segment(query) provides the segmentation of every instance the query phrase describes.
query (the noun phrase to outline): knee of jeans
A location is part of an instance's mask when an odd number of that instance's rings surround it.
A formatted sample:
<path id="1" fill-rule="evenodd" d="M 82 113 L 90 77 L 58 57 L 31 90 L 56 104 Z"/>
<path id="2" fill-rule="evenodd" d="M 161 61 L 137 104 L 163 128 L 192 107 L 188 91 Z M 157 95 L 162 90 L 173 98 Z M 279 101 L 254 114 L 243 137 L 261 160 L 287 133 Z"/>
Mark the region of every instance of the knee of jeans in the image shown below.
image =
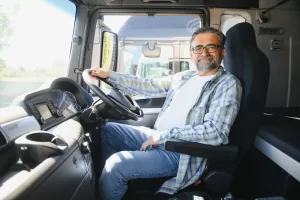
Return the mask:
<path id="1" fill-rule="evenodd" d="M 108 173 L 114 176 L 118 176 L 124 181 L 128 181 L 128 176 L 131 174 L 128 174 L 128 165 L 127 167 L 128 161 L 128 157 L 130 153 L 127 151 L 123 151 L 115 153 L 109 157 L 106 161 L 105 168 L 104 166 L 105 173 Z"/>

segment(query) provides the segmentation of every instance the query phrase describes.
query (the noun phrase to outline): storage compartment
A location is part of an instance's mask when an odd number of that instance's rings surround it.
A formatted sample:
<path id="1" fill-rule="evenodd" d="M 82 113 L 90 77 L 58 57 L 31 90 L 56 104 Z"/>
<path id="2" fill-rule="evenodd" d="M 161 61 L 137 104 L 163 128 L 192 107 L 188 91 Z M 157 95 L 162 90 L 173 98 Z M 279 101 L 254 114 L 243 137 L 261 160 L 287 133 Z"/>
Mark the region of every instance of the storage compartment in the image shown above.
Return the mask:
<path id="1" fill-rule="evenodd" d="M 31 132 L 26 134 L 19 138 L 15 141 L 16 148 L 19 161 L 26 165 L 27 165 L 31 168 L 35 167 L 38 164 L 42 162 L 47 158 L 52 156 L 61 155 L 63 152 L 68 146 L 65 140 L 61 137 L 52 133 L 44 131 L 34 131 L 36 132 Z"/>

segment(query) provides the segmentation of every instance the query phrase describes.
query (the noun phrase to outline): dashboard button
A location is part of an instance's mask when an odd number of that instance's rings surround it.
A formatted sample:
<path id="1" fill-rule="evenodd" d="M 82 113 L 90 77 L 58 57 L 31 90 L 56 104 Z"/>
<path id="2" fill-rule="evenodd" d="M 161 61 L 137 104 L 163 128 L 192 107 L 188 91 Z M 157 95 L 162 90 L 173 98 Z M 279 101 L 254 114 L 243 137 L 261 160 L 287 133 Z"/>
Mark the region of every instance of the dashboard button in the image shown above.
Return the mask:
<path id="1" fill-rule="evenodd" d="M 42 117 L 41 116 L 40 120 L 44 125 L 46 122 L 46 120 Z"/>
<path id="2" fill-rule="evenodd" d="M 62 116 L 62 114 L 60 110 L 58 108 L 56 111 L 56 115 L 60 117 Z"/>

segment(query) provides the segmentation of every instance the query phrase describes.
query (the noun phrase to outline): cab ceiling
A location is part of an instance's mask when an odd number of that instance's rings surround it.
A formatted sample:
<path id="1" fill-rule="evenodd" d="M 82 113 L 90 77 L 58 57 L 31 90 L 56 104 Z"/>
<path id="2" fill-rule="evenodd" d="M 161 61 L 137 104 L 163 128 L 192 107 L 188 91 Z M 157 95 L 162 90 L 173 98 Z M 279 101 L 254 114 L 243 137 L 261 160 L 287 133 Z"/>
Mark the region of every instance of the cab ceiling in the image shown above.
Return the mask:
<path id="1" fill-rule="evenodd" d="M 110 7 L 110 6 L 133 7 L 140 7 L 144 8 L 151 7 L 162 7 L 160 8 L 169 7 L 176 7 L 197 6 L 218 7 L 223 8 L 221 7 L 230 8 L 258 8 L 259 6 L 259 1 L 257 0 L 69 0 L 71 1 L 78 4 L 83 4 L 91 6 L 101 6 L 101 7 L 105 6 Z"/>

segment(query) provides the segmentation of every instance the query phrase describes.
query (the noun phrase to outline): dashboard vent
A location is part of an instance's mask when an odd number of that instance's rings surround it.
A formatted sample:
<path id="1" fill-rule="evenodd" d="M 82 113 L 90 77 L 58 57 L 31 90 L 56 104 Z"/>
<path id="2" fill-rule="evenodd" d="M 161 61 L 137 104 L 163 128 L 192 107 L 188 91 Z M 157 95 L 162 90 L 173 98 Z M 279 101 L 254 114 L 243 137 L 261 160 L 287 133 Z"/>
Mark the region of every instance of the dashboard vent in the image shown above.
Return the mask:
<path id="1" fill-rule="evenodd" d="M 7 142 L 2 132 L 1 131 L 0 129 L 0 146 L 6 145 L 7 143 Z"/>

